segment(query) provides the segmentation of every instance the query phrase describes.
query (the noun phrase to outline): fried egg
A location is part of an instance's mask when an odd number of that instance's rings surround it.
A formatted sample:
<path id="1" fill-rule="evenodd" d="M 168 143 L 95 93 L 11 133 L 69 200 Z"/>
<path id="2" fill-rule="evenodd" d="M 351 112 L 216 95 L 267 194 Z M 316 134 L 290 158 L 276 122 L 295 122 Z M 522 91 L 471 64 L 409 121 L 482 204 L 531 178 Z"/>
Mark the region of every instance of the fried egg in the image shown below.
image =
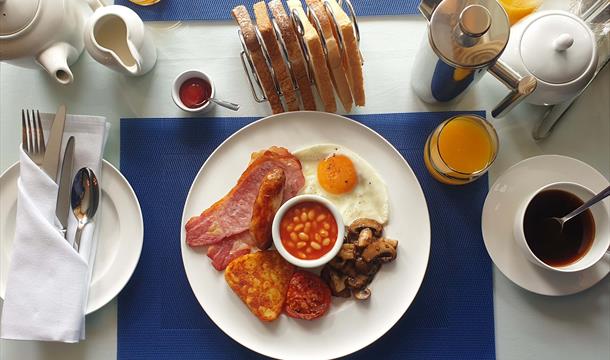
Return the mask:
<path id="1" fill-rule="evenodd" d="M 301 161 L 305 184 L 299 194 L 314 194 L 324 197 L 333 203 L 341 213 L 344 221 L 347 225 L 359 218 L 371 218 L 383 224 L 388 221 L 389 209 L 389 202 L 386 185 L 382 178 L 372 166 L 353 151 L 339 145 L 331 144 L 317 144 L 292 153 Z"/>

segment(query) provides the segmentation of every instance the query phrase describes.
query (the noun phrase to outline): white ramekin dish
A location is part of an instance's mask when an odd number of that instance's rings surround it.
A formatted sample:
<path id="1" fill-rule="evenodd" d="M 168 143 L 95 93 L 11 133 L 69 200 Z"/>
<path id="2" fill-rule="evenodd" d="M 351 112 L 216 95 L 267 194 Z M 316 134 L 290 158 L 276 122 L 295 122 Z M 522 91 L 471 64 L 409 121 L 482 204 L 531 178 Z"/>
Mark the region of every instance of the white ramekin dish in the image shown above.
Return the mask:
<path id="1" fill-rule="evenodd" d="M 289 262 L 296 266 L 303 268 L 314 268 L 325 264 L 335 257 L 341 248 L 344 240 L 345 232 L 345 227 L 342 216 L 335 206 L 329 200 L 317 195 L 298 195 L 284 203 L 278 210 L 274 218 L 272 226 L 272 235 L 274 244 L 279 253 Z M 280 235 L 280 223 L 285 213 L 294 206 L 303 202 L 317 202 L 329 209 L 337 224 L 337 238 L 333 247 L 325 254 L 319 258 L 307 260 L 298 258 L 289 253 L 282 243 Z"/>

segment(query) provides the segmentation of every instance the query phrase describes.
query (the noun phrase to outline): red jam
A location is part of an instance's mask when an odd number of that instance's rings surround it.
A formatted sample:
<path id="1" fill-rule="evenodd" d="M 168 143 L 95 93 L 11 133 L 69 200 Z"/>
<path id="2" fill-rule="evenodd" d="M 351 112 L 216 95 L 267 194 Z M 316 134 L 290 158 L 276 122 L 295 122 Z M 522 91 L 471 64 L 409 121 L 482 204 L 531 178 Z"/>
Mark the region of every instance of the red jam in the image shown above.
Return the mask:
<path id="1" fill-rule="evenodd" d="M 203 79 L 199 78 L 190 78 L 183 82 L 180 88 L 179 92 L 179 96 L 183 104 L 187 107 L 192 108 L 196 108 L 200 107 L 206 103 L 209 99 L 211 95 L 211 84 L 207 81 Z"/>

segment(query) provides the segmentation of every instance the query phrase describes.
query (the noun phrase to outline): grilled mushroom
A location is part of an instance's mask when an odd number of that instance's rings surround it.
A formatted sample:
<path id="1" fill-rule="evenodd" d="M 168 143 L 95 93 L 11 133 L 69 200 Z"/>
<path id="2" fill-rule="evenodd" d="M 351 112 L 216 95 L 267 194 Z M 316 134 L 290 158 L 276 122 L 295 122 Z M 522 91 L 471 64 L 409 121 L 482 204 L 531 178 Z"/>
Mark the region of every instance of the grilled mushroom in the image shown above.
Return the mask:
<path id="1" fill-rule="evenodd" d="M 346 285 L 347 275 L 341 275 L 334 271 L 329 267 L 325 266 L 322 271 L 321 276 L 324 281 L 328 284 L 332 294 L 335 296 L 344 297 L 351 297 L 350 291 Z"/>
<path id="2" fill-rule="evenodd" d="M 390 262 L 396 258 L 396 249 L 389 242 L 382 240 L 383 241 L 378 241 L 371 244 L 362 252 L 362 257 L 366 262 L 370 262 L 376 260 L 383 262 Z"/>
<path id="3" fill-rule="evenodd" d="M 355 259 L 356 255 L 356 246 L 353 244 L 343 244 L 339 252 L 338 256 L 343 259 L 346 260 L 350 260 Z"/>
<path id="4" fill-rule="evenodd" d="M 377 273 L 381 266 L 381 264 L 380 263 L 375 261 L 371 262 L 366 262 L 362 257 L 358 257 L 355 261 L 355 268 L 359 273 L 364 274 L 369 276 L 373 276 Z"/>
<path id="5" fill-rule="evenodd" d="M 361 289 L 353 292 L 354 297 L 359 300 L 364 300 L 368 299 L 371 295 L 371 292 L 369 288 L 364 288 L 366 289 Z"/>
<path id="6" fill-rule="evenodd" d="M 381 238 L 380 241 L 384 241 L 389 243 L 390 245 L 396 249 L 398 245 L 398 241 L 396 240 L 389 239 L 385 238 Z"/>
<path id="7" fill-rule="evenodd" d="M 374 237 L 381 237 L 383 232 L 383 226 L 375 220 L 371 219 L 363 218 L 359 218 L 361 219 L 354 220 L 349 227 L 350 232 L 357 234 L 360 234 L 361 231 L 367 228 L 371 229 Z"/>
<path id="8" fill-rule="evenodd" d="M 354 277 L 347 277 L 346 284 L 349 287 L 354 290 L 364 288 L 369 282 L 369 277 L 365 275 L 359 274 Z"/>
<path id="9" fill-rule="evenodd" d="M 366 248 L 372 241 L 373 243 L 373 233 L 371 229 L 369 228 L 365 228 L 360 232 L 357 240 L 356 245 L 359 248 Z"/>
<path id="10" fill-rule="evenodd" d="M 334 269 L 339 270 L 340 270 L 344 267 L 345 267 L 347 260 L 344 259 L 338 256 L 336 256 L 328 262 L 328 265 Z"/>

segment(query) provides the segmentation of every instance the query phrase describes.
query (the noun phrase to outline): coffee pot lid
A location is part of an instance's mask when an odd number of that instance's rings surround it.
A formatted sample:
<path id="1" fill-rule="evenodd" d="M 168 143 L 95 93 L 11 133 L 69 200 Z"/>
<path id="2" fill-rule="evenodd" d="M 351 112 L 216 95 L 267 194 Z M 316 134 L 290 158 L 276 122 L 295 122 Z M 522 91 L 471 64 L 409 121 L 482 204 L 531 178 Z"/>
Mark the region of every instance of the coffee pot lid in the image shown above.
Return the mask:
<path id="1" fill-rule="evenodd" d="M 455 67 L 476 69 L 489 66 L 501 55 L 509 39 L 510 27 L 509 21 L 505 11 L 496 0 L 444 0 L 437 5 L 430 18 L 429 29 L 429 37 L 430 43 L 435 52 L 442 60 Z"/>
<path id="2" fill-rule="evenodd" d="M 563 84 L 571 82 L 595 70 L 595 64 L 597 60 L 596 46 L 594 35 L 584 22 L 569 13 L 550 13 L 536 19 L 526 27 L 521 39 L 519 52 L 525 66 L 530 73 L 540 80 L 554 84 Z"/>
<path id="3" fill-rule="evenodd" d="M 26 28 L 34 19 L 39 10 L 40 0 L 0 0 L 0 36 L 11 36 Z"/>

